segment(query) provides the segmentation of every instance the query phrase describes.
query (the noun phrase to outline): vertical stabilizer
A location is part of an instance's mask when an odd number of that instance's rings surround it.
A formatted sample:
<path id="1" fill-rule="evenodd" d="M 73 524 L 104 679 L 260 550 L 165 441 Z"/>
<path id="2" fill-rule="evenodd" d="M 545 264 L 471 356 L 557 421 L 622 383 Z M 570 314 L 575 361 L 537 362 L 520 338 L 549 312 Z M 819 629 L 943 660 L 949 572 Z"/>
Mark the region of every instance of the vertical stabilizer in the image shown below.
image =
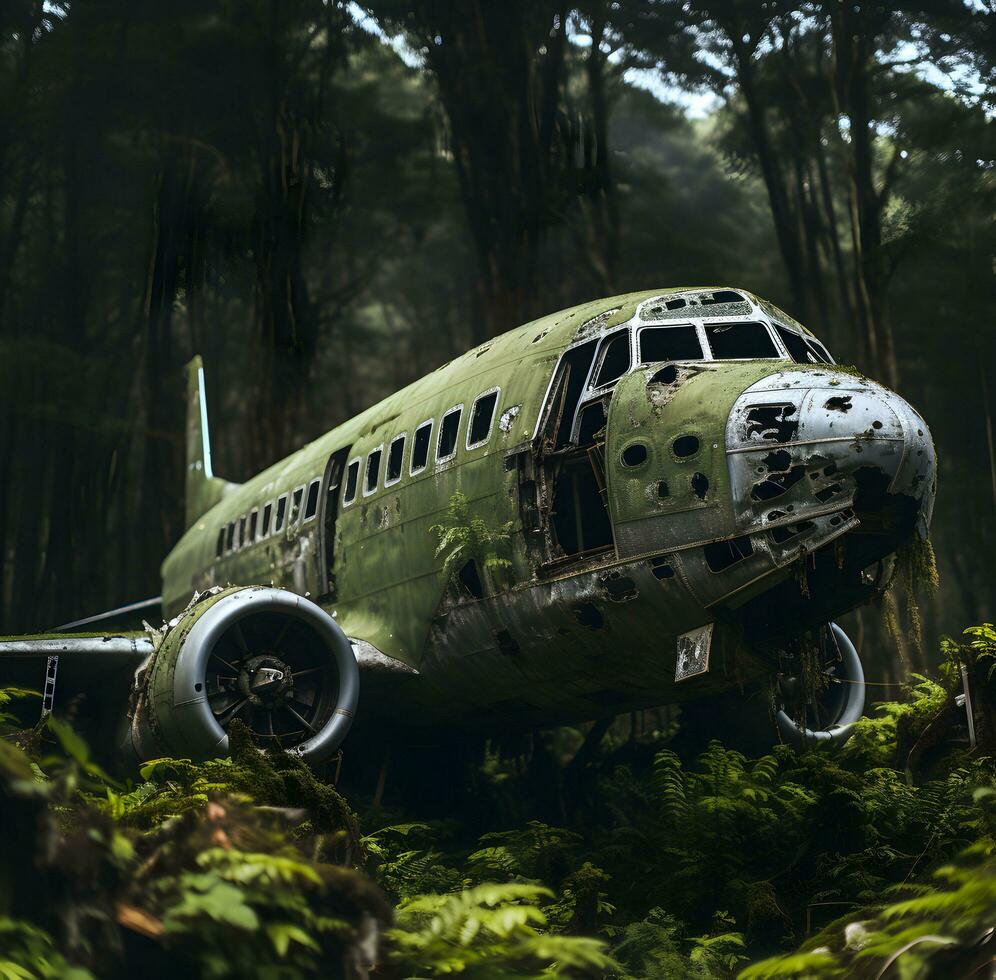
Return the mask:
<path id="1" fill-rule="evenodd" d="M 231 485 L 213 475 L 202 357 L 197 355 L 187 365 L 186 475 L 185 488 L 185 519 L 188 527 L 219 500 Z"/>

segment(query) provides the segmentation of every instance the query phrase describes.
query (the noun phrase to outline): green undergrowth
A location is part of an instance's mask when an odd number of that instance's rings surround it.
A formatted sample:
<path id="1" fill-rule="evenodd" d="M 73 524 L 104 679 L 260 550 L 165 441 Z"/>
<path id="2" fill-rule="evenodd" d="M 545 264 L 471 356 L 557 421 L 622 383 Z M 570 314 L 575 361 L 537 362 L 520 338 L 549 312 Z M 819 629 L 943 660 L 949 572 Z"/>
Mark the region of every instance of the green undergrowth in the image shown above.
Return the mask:
<path id="1" fill-rule="evenodd" d="M 567 728 L 515 748 L 493 742 L 472 774 L 475 806 L 438 816 L 393 799 L 391 811 L 347 801 L 337 789 L 290 756 L 260 753 L 244 728 L 233 731 L 232 758 L 197 764 L 176 758 L 150 761 L 124 781 L 107 774 L 67 722 L 52 720 L 43 731 L 15 732 L 7 704 L 31 692 L 0 692 L 0 811 L 4 816 L 4 846 L 0 855 L 0 978 L 160 975 L 279 977 L 591 977 L 646 978 L 962 976 L 979 969 L 992 958 L 996 881 L 996 766 L 992 752 L 996 631 L 986 625 L 967 631 L 966 643 L 946 642 L 938 677 L 913 677 L 902 700 L 875 705 L 841 752 L 797 752 L 784 745 L 752 758 L 716 740 L 689 758 L 669 748 L 671 732 L 626 733 L 618 722 L 580 773 L 568 764 L 583 733 Z M 955 695 L 963 664 L 973 678 L 979 746 L 964 745 Z"/>

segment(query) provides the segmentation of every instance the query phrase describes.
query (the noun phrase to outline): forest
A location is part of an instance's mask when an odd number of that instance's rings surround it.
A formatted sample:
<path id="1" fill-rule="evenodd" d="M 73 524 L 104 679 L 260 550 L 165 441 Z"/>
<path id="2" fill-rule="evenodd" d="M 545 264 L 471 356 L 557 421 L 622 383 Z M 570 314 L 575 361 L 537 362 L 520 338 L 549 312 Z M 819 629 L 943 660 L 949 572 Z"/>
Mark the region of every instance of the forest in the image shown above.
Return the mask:
<path id="1" fill-rule="evenodd" d="M 442 755 L 400 750 L 385 781 L 342 764 L 313 771 L 288 756 L 258 752 L 248 730 L 235 733 L 231 759 L 202 763 L 168 757 L 124 773 L 109 770 L 75 729 L 72 711 L 25 731 L 16 708 L 38 702 L 35 692 L 0 686 L 0 978 L 162 975 L 293 977 L 982 977 L 996 957 L 996 646 L 993 562 L 996 540 L 994 261 L 996 8 L 991 0 L 686 0 L 366 0 L 4 0 L 0 15 L 0 635 L 35 632 L 160 593 L 160 563 L 184 531 L 184 364 L 203 356 L 216 473 L 239 482 L 461 353 L 531 319 L 599 297 L 656 287 L 725 285 L 754 291 L 811 329 L 836 358 L 906 397 L 926 418 L 938 453 L 938 489 L 930 535 L 937 567 L 840 620 L 860 650 L 870 688 L 867 716 L 839 753 L 740 744 L 731 725 L 703 736 L 677 708 L 633 712 L 609 722 L 484 739 L 457 737 Z M 963 740 L 965 675 L 972 679 L 979 730 Z"/>

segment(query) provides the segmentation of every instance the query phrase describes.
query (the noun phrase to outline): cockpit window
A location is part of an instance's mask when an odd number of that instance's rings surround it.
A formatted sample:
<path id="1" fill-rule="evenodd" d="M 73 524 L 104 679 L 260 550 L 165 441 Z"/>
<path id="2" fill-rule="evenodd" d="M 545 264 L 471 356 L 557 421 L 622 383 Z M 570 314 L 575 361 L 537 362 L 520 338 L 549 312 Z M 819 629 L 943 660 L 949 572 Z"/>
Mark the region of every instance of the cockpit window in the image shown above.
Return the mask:
<path id="1" fill-rule="evenodd" d="M 594 387 L 599 388 L 616 380 L 624 374 L 629 368 L 630 361 L 629 340 L 629 332 L 625 330 L 614 335 L 606 344 L 600 365 L 594 383 Z"/>
<path id="2" fill-rule="evenodd" d="M 639 355 L 641 363 L 660 361 L 687 360 L 702 360 L 703 353 L 696 329 L 693 325 L 680 325 L 682 326 L 645 328 L 639 332 Z"/>
<path id="3" fill-rule="evenodd" d="M 831 364 L 834 363 L 825 347 L 818 341 L 813 338 L 807 338 L 807 343 L 812 350 L 817 361 L 821 363 Z"/>
<path id="4" fill-rule="evenodd" d="M 779 325 L 776 324 L 775 327 L 778 334 L 785 346 L 792 360 L 798 363 L 810 363 L 809 351 L 804 337 Z"/>
<path id="5" fill-rule="evenodd" d="M 806 337 L 791 331 L 779 324 L 775 324 L 775 328 L 794 362 L 799 363 L 832 363 L 826 349 L 815 339 Z"/>
<path id="6" fill-rule="evenodd" d="M 756 321 L 739 321 L 735 322 L 707 323 L 705 327 L 707 339 L 712 351 L 713 360 L 731 359 L 778 358 L 779 354 L 772 337 L 763 323 Z"/>

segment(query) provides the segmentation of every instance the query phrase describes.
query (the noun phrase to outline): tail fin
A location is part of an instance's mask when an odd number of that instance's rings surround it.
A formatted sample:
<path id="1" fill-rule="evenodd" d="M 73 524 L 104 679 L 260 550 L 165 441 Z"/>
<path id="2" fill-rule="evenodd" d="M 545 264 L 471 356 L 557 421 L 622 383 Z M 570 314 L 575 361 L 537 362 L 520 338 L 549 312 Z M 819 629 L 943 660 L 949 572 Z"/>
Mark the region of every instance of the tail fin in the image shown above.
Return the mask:
<path id="1" fill-rule="evenodd" d="M 187 383 L 186 460 L 185 503 L 186 526 L 190 526 L 219 500 L 232 485 L 213 476 L 202 358 L 198 354 L 186 365 Z"/>

